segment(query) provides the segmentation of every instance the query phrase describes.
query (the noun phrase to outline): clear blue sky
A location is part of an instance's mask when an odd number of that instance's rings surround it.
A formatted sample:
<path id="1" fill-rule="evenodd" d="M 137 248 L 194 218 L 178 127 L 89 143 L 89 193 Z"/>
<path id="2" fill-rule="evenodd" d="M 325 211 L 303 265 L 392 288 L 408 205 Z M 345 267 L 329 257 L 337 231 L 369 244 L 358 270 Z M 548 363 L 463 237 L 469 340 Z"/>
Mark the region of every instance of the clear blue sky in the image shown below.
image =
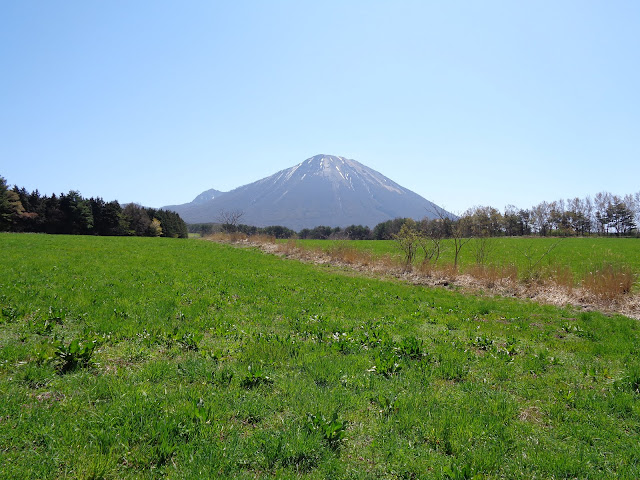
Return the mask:
<path id="1" fill-rule="evenodd" d="M 49 194 L 78 190 L 84 195 L 154 206 L 188 202 L 207 188 L 232 189 L 294 165 L 320 152 L 354 158 L 453 212 L 461 212 L 474 205 L 529 207 L 541 201 L 594 194 L 603 189 L 620 195 L 640 191 L 640 3 L 636 1 L 293 1 L 120 1 L 13 1 L 0 3 L 0 173 L 10 183 Z"/>

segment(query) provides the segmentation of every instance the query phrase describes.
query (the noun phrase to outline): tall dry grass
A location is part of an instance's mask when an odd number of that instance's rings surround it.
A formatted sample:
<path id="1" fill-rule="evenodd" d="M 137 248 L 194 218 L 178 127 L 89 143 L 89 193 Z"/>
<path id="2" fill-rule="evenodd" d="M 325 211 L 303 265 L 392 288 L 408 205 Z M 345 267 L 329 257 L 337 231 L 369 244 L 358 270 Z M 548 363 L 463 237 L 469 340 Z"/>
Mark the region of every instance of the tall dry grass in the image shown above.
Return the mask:
<path id="1" fill-rule="evenodd" d="M 219 232 L 217 233 L 213 233 L 202 237 L 203 239 L 220 243 L 231 243 L 250 242 L 256 244 L 272 244 L 276 242 L 275 236 L 265 235 L 263 234 L 250 236 L 244 233 L 238 232 L 229 233 Z"/>
<path id="2" fill-rule="evenodd" d="M 278 244 L 278 250 L 286 255 L 291 255 L 295 253 L 299 250 L 298 244 L 296 239 L 289 239 L 285 242 L 281 243 Z"/>
<path id="3" fill-rule="evenodd" d="M 374 260 L 372 254 L 368 251 L 352 247 L 343 242 L 339 242 L 332 246 L 326 253 L 328 254 L 332 261 L 343 263 L 350 265 L 355 265 L 368 266 L 373 264 Z"/>
<path id="4" fill-rule="evenodd" d="M 514 283 L 518 281 L 518 268 L 514 265 L 507 265 L 505 266 L 476 264 L 468 268 L 465 273 L 477 280 L 485 286 L 489 288 L 493 288 L 500 283 L 506 282 Z"/>
<path id="5" fill-rule="evenodd" d="M 570 267 L 566 266 L 556 266 L 550 270 L 549 274 L 551 283 L 561 287 L 564 287 L 568 292 L 572 292 L 575 285 L 574 275 Z"/>
<path id="6" fill-rule="evenodd" d="M 272 244 L 276 243 L 276 239 L 275 236 L 263 234 L 257 234 L 259 235 L 254 235 L 250 237 L 250 240 L 255 243 L 262 244 Z"/>
<path id="7" fill-rule="evenodd" d="M 582 283 L 583 287 L 600 298 L 608 300 L 613 300 L 619 298 L 632 292 L 635 276 L 633 272 L 628 266 L 624 265 L 604 264 L 593 271 L 587 272 Z"/>
<path id="8" fill-rule="evenodd" d="M 222 243 L 236 243 L 247 240 L 247 235 L 239 232 L 231 233 L 225 233 L 219 232 L 208 235 L 202 238 L 207 240 Z"/>

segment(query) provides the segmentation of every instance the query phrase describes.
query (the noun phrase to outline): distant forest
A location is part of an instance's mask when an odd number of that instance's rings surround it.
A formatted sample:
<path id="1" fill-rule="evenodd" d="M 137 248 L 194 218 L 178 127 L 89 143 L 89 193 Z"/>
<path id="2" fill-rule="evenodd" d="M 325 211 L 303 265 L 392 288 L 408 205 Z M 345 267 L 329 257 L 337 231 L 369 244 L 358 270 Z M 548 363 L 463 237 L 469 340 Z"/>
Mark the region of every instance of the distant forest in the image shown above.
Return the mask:
<path id="1" fill-rule="evenodd" d="M 321 226 L 296 232 L 284 226 L 256 227 L 240 223 L 242 212 L 221 212 L 222 222 L 193 224 L 188 226 L 176 212 L 143 207 L 133 203 L 122 206 L 116 201 L 107 202 L 100 198 L 85 199 L 77 191 L 51 196 L 41 195 L 37 190 L 30 193 L 16 186 L 9 190 L 4 178 L 0 176 L 0 231 L 64 234 L 157 236 L 186 238 L 189 233 L 209 234 L 217 232 L 271 235 L 277 238 L 376 240 L 394 239 L 406 223 L 411 229 L 444 237 L 511 236 L 588 236 L 592 235 L 611 236 L 640 236 L 638 225 L 640 221 L 640 192 L 621 197 L 603 191 L 592 197 L 543 202 L 529 209 L 520 209 L 510 204 L 502 212 L 491 206 L 479 206 L 471 208 L 455 219 L 434 212 L 436 219 L 416 221 L 405 218 L 398 218 L 380 223 L 373 228 L 355 224 L 343 228 L 339 227 Z"/>
<path id="2" fill-rule="evenodd" d="M 640 219 L 640 192 L 622 197 L 606 192 L 601 192 L 594 197 L 578 198 L 541 203 L 529 209 L 521 209 L 509 204 L 502 212 L 492 206 L 477 206 L 469 209 L 454 220 L 436 212 L 430 212 L 437 217 L 431 220 L 425 219 L 417 222 L 406 218 L 398 218 L 380 223 L 373 228 L 356 224 L 345 227 L 318 226 L 312 229 L 306 228 L 297 232 L 282 226 L 257 227 L 242 224 L 238 222 L 190 224 L 188 228 L 191 233 L 208 234 L 219 232 L 237 232 L 249 235 L 265 234 L 280 238 L 323 239 L 339 239 L 362 240 L 366 239 L 385 240 L 394 238 L 406 223 L 414 229 L 432 233 L 437 230 L 442 237 L 463 236 L 565 236 L 639 236 L 638 223 Z"/>
<path id="3" fill-rule="evenodd" d="M 41 195 L 38 191 L 28 192 L 23 188 L 14 187 L 9 189 L 4 178 L 0 176 L 0 231 L 85 235 L 116 236 L 146 236 L 188 238 L 187 225 L 177 213 L 171 211 L 143 207 L 132 203 L 122 206 L 116 201 L 105 201 L 101 198 L 84 199 L 78 191 L 71 191 L 65 194 L 47 196 Z"/>

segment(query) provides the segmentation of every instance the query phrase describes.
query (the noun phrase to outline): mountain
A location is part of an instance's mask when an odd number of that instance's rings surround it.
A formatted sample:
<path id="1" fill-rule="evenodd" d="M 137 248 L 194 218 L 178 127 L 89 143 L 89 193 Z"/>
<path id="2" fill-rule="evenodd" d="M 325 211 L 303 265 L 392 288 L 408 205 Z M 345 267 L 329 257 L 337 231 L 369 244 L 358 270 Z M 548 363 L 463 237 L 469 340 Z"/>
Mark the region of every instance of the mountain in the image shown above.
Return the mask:
<path id="1" fill-rule="evenodd" d="M 383 221 L 399 217 L 408 217 L 419 219 L 426 217 L 433 218 L 436 212 L 442 212 L 446 215 L 451 215 L 433 203 L 394 182 L 378 172 L 356 161 L 333 155 L 316 155 L 297 165 L 260 180 L 225 193 L 209 190 L 201 194 L 188 204 L 163 207 L 178 212 L 187 223 L 217 222 L 221 211 L 243 211 L 241 223 L 258 226 L 281 225 L 296 230 L 323 225 L 344 227 L 355 223 L 372 227 Z"/>
<path id="2" fill-rule="evenodd" d="M 210 189 L 198 195 L 190 204 L 200 204 L 205 203 L 218 197 L 224 193 L 220 191 L 214 189 Z"/>

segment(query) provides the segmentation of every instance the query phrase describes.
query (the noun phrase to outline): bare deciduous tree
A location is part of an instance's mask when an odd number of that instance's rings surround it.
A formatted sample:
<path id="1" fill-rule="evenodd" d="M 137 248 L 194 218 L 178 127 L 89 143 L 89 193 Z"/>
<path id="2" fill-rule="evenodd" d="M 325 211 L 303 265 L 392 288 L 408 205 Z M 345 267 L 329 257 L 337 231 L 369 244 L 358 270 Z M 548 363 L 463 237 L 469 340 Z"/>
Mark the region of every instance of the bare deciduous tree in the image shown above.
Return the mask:
<path id="1" fill-rule="evenodd" d="M 473 244 L 473 250 L 476 262 L 479 265 L 484 265 L 495 248 L 495 243 L 494 238 L 487 235 L 481 235 L 475 237 Z"/>
<path id="2" fill-rule="evenodd" d="M 523 247 L 518 249 L 527 261 L 525 276 L 525 280 L 531 280 L 539 275 L 539 268 L 542 261 L 545 258 L 564 240 L 564 238 L 560 238 L 555 241 L 541 254 L 534 251 L 534 244 L 532 241 Z"/>
<path id="3" fill-rule="evenodd" d="M 466 235 L 469 231 L 468 223 L 468 219 L 466 217 L 462 217 L 457 219 L 453 225 L 451 231 L 451 236 L 453 241 L 454 249 L 454 268 L 458 266 L 460 252 L 464 246 L 471 240 L 472 236 Z"/>
<path id="4" fill-rule="evenodd" d="M 460 252 L 464 246 L 472 239 L 472 233 L 470 233 L 471 223 L 469 217 L 463 216 L 453 220 L 446 212 L 446 211 L 440 208 L 436 208 L 432 213 L 435 214 L 442 223 L 444 232 L 453 240 L 454 252 L 454 267 L 458 266 Z"/>
<path id="5" fill-rule="evenodd" d="M 441 251 L 441 247 L 445 232 L 443 223 L 438 219 L 433 220 L 423 220 L 423 227 L 418 238 L 418 243 L 424 254 L 423 265 L 434 264 L 438 261 Z"/>
<path id="6" fill-rule="evenodd" d="M 222 225 L 223 230 L 228 233 L 232 233 L 237 231 L 241 219 L 244 215 L 244 211 L 238 209 L 229 211 L 225 210 L 220 210 L 217 219 Z"/>

